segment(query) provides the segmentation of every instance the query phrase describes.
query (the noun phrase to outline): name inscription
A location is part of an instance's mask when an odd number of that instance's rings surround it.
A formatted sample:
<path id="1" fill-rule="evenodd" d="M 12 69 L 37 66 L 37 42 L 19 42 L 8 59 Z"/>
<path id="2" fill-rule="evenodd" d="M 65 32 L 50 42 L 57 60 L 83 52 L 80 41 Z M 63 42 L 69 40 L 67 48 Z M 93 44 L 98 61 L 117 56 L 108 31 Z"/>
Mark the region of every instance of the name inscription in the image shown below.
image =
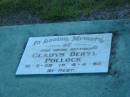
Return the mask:
<path id="1" fill-rule="evenodd" d="M 81 35 L 61 36 L 38 37 L 31 37 L 28 42 L 21 60 L 17 71 L 16 73 L 17 75 L 32 74 L 58 74 L 77 73 L 99 73 L 108 72 L 108 68 L 111 45 L 112 35 L 111 33 L 107 33 L 105 34 L 95 34 Z"/>

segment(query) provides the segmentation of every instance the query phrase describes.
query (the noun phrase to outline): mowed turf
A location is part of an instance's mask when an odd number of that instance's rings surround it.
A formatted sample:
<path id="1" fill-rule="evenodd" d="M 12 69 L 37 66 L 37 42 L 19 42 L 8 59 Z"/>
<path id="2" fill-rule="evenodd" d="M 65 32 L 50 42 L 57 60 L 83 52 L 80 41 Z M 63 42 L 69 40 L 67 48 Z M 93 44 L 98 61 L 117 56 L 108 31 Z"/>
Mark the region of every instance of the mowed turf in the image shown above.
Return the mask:
<path id="1" fill-rule="evenodd" d="M 7 16 L 12 14 L 17 13 L 20 11 L 27 11 L 41 18 L 41 19 L 48 20 L 59 20 L 66 19 L 77 18 L 83 15 L 86 16 L 90 15 L 93 11 L 108 9 L 112 9 L 116 7 L 122 6 L 126 4 L 130 4 L 130 0 L 0 0 L 0 16 Z"/>

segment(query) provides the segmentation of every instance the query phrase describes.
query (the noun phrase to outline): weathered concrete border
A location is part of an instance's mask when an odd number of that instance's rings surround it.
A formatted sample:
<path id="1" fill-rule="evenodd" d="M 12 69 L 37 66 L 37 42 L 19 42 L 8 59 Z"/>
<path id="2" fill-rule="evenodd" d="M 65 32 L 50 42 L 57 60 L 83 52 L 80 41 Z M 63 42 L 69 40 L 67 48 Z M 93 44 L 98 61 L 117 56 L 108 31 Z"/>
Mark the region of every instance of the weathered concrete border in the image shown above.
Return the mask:
<path id="1" fill-rule="evenodd" d="M 102 21 L 89 21 L 69 22 L 60 23 L 38 24 L 32 25 L 10 26 L 6 26 L 0 27 L 0 97 L 56 97 L 129 97 L 130 95 L 130 80 L 129 82 L 130 76 L 130 20 L 104 20 Z M 41 36 L 66 35 L 78 34 L 99 33 L 105 33 L 112 32 L 113 34 L 112 50 L 111 55 L 109 73 L 105 74 L 89 74 L 67 75 L 53 75 L 23 76 L 15 76 L 15 73 L 19 62 L 23 52 L 26 44 L 29 37 Z"/>

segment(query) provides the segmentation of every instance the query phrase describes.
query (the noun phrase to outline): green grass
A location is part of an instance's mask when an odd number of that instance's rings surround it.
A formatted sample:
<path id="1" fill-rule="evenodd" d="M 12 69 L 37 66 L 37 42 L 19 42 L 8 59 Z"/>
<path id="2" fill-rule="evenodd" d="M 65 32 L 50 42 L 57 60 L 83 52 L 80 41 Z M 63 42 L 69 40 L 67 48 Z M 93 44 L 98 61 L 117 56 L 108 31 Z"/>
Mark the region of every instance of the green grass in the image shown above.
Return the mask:
<path id="1" fill-rule="evenodd" d="M 58 20 L 63 19 L 76 18 L 82 15 L 82 14 L 87 15 L 91 14 L 91 12 L 98 10 L 100 10 L 108 8 L 112 8 L 116 7 L 121 6 L 127 3 L 130 3 L 130 0 L 0 0 L 0 14 L 1 16 L 10 15 L 12 13 L 16 13 L 20 11 L 25 11 L 25 10 L 30 12 L 35 15 L 41 18 L 41 19 L 50 20 Z"/>

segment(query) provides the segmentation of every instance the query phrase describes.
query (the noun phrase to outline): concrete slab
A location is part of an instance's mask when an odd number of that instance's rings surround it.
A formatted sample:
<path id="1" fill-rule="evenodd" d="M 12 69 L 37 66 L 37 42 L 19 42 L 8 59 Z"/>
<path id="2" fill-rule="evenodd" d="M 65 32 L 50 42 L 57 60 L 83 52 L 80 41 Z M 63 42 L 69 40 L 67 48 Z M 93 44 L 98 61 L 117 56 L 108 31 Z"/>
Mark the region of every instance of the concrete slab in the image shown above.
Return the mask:
<path id="1" fill-rule="evenodd" d="M 130 20 L 105 20 L 101 21 L 89 21 L 72 22 L 56 23 L 42 24 L 28 25 L 10 26 L 6 26 L 0 27 L 0 97 L 130 97 L 130 80 L 129 82 L 130 76 L 130 43 L 129 45 L 130 39 Z M 112 32 L 114 36 L 113 35 L 112 47 L 109 72 L 105 74 L 90 74 L 56 75 L 43 75 L 17 76 L 15 75 L 16 71 L 18 65 L 24 50 L 28 39 L 30 37 L 48 36 L 67 35 L 85 34 L 92 33 L 110 33 L 108 32 Z"/>

